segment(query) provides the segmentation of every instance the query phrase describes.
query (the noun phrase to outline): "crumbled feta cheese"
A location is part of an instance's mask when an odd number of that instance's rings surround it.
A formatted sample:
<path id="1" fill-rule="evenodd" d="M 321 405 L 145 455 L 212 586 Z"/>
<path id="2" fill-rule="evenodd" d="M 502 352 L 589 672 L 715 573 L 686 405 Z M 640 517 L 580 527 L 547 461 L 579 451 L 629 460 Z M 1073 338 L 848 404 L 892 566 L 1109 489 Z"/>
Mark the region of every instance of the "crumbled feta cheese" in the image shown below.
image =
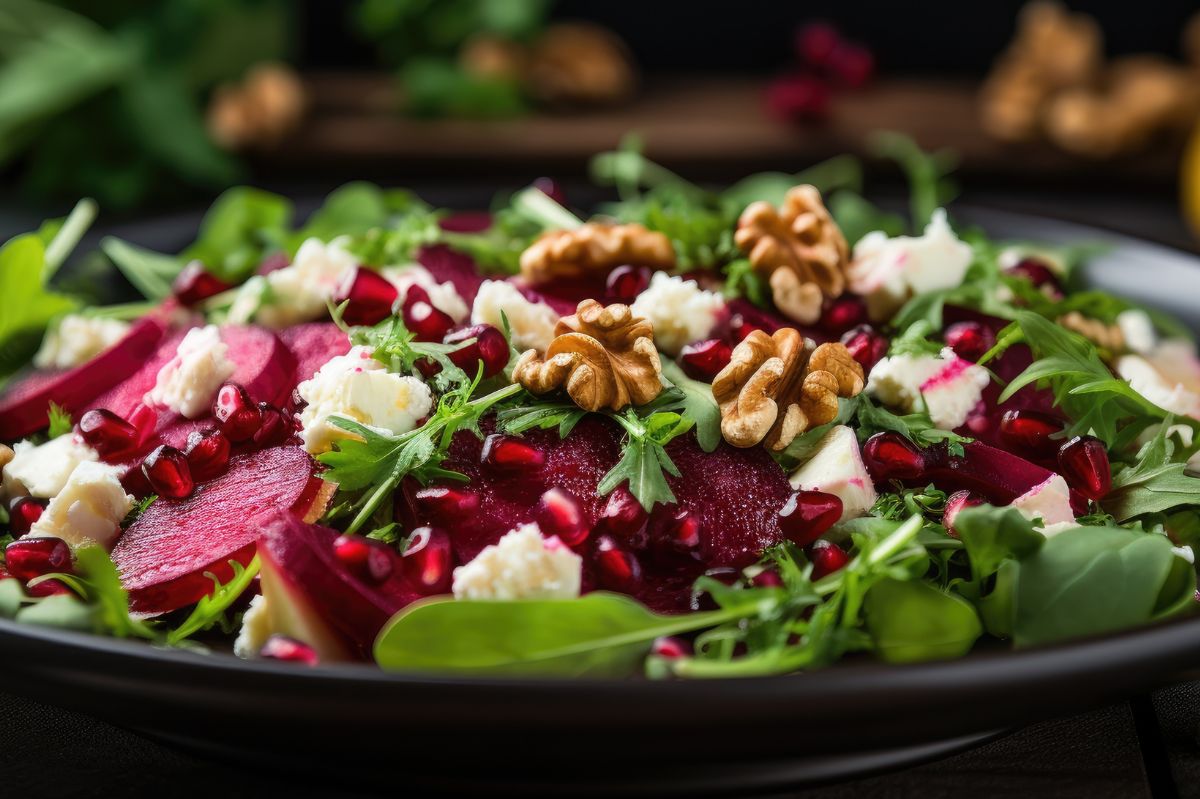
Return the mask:
<path id="1" fill-rule="evenodd" d="M 688 280 L 659 271 L 654 273 L 648 287 L 637 296 L 630 307 L 634 315 L 649 320 L 654 325 L 654 340 L 658 349 L 672 356 L 678 355 L 685 345 L 708 337 L 725 305 L 723 297 L 717 293 L 701 289 L 695 280 Z"/>
<path id="2" fill-rule="evenodd" d="M 277 329 L 319 318 L 326 311 L 328 299 L 332 298 L 348 272 L 357 266 L 357 258 L 344 248 L 344 239 L 335 239 L 327 243 L 315 238 L 311 238 L 302 243 L 291 264 L 249 281 L 240 289 L 229 314 L 229 322 L 244 323 L 252 318 L 260 324 Z"/>
<path id="3" fill-rule="evenodd" d="M 1195 555 L 1191 546 L 1181 546 L 1179 547 L 1172 547 L 1173 554 L 1185 560 L 1188 564 L 1193 565 L 1195 564 Z"/>
<path id="4" fill-rule="evenodd" d="M 248 279 L 237 291 L 225 319 L 228 324 L 243 325 L 251 323 L 262 307 L 266 304 L 270 294 L 266 277 L 261 275 L 255 275 Z"/>
<path id="5" fill-rule="evenodd" d="M 939 356 L 901 355 L 886 357 L 872 368 L 866 390 L 885 404 L 911 412 L 919 410 L 923 403 L 935 425 L 942 429 L 952 430 L 964 424 L 981 399 L 984 390 L 991 380 L 986 369 L 956 356 L 950 348 L 944 348 Z"/>
<path id="6" fill-rule="evenodd" d="M 13 448 L 15 458 L 3 469 L 4 493 L 9 498 L 28 495 L 44 499 L 53 497 L 62 491 L 72 473 L 79 464 L 99 460 L 97 452 L 76 439 L 74 435 L 66 434 L 36 446 L 27 441 L 18 442 Z"/>
<path id="7" fill-rule="evenodd" d="M 429 296 L 431 304 L 436 308 L 451 317 L 455 323 L 461 323 L 469 317 L 470 310 L 451 282 L 438 282 L 428 270 L 417 264 L 384 268 L 380 273 L 397 288 L 401 298 L 405 297 L 410 287 L 415 285 L 425 290 Z"/>
<path id="8" fill-rule="evenodd" d="M 348 418 L 386 434 L 396 434 L 411 431 L 418 421 L 431 411 L 433 400 L 430 389 L 418 378 L 387 372 L 383 364 L 373 358 L 370 349 L 359 346 L 345 355 L 335 357 L 322 366 L 312 378 L 299 384 L 297 391 L 307 405 L 299 416 L 305 448 L 313 455 L 328 451 L 336 440 L 354 436 L 331 423 L 331 417 Z"/>
<path id="9" fill-rule="evenodd" d="M 830 430 L 817 445 L 817 449 L 807 462 L 791 475 L 790 482 L 795 489 L 821 491 L 839 496 L 843 504 L 842 520 L 865 516 L 878 499 L 873 482 L 863 462 L 855 431 L 846 426 L 839 425 Z"/>
<path id="10" fill-rule="evenodd" d="M 34 357 L 33 364 L 40 369 L 68 369 L 84 364 L 110 347 L 126 335 L 130 327 L 129 323 L 118 320 L 93 317 L 70 313 L 47 331 L 40 348 Z"/>
<path id="11" fill-rule="evenodd" d="M 240 629 L 233 645 L 234 655 L 244 659 L 251 659 L 256 658 L 267 640 L 273 633 L 266 597 L 260 594 L 253 597 L 242 617 Z"/>
<path id="12" fill-rule="evenodd" d="M 870 316 L 875 320 L 886 319 L 914 295 L 953 288 L 961 284 L 973 257 L 972 248 L 957 237 L 949 224 L 944 209 L 937 209 L 921 237 L 900 236 L 890 238 L 880 231 L 872 232 L 863 237 L 854 248 L 852 263 L 848 270 L 849 283 L 853 291 L 866 297 Z"/>
<path id="13" fill-rule="evenodd" d="M 1157 335 L 1153 323 L 1148 314 L 1143 311 L 1134 309 L 1125 311 L 1117 315 L 1116 322 L 1127 347 L 1131 352 L 1144 355 L 1151 353 L 1157 345 Z"/>
<path id="14" fill-rule="evenodd" d="M 155 386 L 144 397 L 145 404 L 154 407 L 165 407 L 189 419 L 200 418 L 208 414 L 219 388 L 236 370 L 235 364 L 227 358 L 228 346 L 221 340 L 220 331 L 214 324 L 190 330 L 179 344 L 175 356 L 162 367 L 158 373 Z"/>
<path id="15" fill-rule="evenodd" d="M 1077 526 L 1071 505 L 1069 488 L 1062 475 L 1054 474 L 1043 482 L 1035 486 L 1012 502 L 1011 506 L 1018 510 L 1022 515 L 1031 520 L 1041 519 L 1039 528 L 1047 537 Z"/>
<path id="16" fill-rule="evenodd" d="M 518 350 L 535 349 L 543 352 L 552 341 L 559 316 L 550 306 L 540 302 L 531 302 L 511 283 L 496 280 L 482 283 L 475 298 L 471 315 L 472 324 L 487 323 L 503 331 L 502 311 L 507 318 L 510 326 L 513 346 Z"/>
<path id="17" fill-rule="evenodd" d="M 1157 358 L 1153 361 L 1140 355 L 1125 355 L 1118 359 L 1115 366 L 1117 374 L 1129 383 L 1131 387 L 1149 401 L 1170 412 L 1200 419 L 1200 394 L 1184 382 L 1184 371 L 1177 369 L 1163 369 Z M 1171 357 L 1164 365 L 1173 366 Z"/>
<path id="18" fill-rule="evenodd" d="M 108 548 L 120 532 L 120 523 L 134 506 L 134 497 L 127 494 L 120 483 L 120 468 L 98 462 L 86 461 L 75 467 L 62 490 L 54 496 L 40 518 L 33 524 L 29 535 L 59 537 L 74 547 L 95 543 Z"/>
<path id="19" fill-rule="evenodd" d="M 498 600 L 572 598 L 580 593 L 582 560 L 555 536 L 545 539 L 536 524 L 525 524 L 504 535 L 497 544 L 486 547 L 468 564 L 455 569 L 453 577 L 453 592 L 456 599 L 494 599 Z"/>

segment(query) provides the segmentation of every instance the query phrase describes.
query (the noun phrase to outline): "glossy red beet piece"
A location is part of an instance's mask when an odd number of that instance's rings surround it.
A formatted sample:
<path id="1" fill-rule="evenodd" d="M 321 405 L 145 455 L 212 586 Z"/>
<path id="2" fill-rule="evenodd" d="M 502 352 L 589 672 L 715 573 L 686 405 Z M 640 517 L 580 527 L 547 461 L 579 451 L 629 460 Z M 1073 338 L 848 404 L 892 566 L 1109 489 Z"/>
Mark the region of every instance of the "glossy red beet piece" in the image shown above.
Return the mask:
<path id="1" fill-rule="evenodd" d="M 302 664 L 308 666 L 318 665 L 319 657 L 313 648 L 304 643 L 282 635 L 272 635 L 267 640 L 258 654 L 261 658 Z"/>
<path id="2" fill-rule="evenodd" d="M 841 341 L 846 347 L 854 358 L 863 366 L 864 372 L 869 373 L 872 368 L 886 355 L 890 345 L 888 339 L 869 325 L 860 325 L 848 331 L 842 336 Z"/>
<path id="3" fill-rule="evenodd" d="M 684 372 L 693 379 L 711 382 L 721 370 L 729 364 L 732 354 L 732 346 L 727 342 L 719 338 L 685 345 L 680 354 L 679 363 Z"/>
<path id="4" fill-rule="evenodd" d="M 279 332 L 280 339 L 292 354 L 296 362 L 296 367 L 290 382 L 293 388 L 301 382 L 309 379 L 326 363 L 333 358 L 348 353 L 351 346 L 348 335 L 331 322 L 319 322 L 293 326 Z M 298 410 L 292 402 L 292 411 Z"/>
<path id="5" fill-rule="evenodd" d="M 256 270 L 256 274 L 261 275 L 265 275 L 286 267 L 291 263 L 289 255 L 286 251 L 278 251 L 269 254 L 263 258 Z"/>
<path id="6" fill-rule="evenodd" d="M 829 530 L 841 517 L 843 510 L 843 503 L 838 496 L 818 491 L 802 491 L 792 493 L 779 512 L 779 521 L 780 527 L 786 537 L 799 546 L 807 546 Z"/>
<path id="7" fill-rule="evenodd" d="M 243 387 L 234 383 L 227 383 L 220 388 L 214 403 L 213 414 L 220 426 L 222 432 L 232 443 L 240 443 L 251 439 L 261 426 L 262 422 L 261 410 Z"/>
<path id="8" fill-rule="evenodd" d="M 228 290 L 233 287 L 230 283 L 225 282 L 207 270 L 200 261 L 190 261 L 180 272 L 174 281 L 172 287 L 173 295 L 179 303 L 186 307 L 194 306 L 207 299 Z"/>
<path id="9" fill-rule="evenodd" d="M 1011 449 L 1037 457 L 1052 457 L 1063 442 L 1051 437 L 1062 433 L 1064 424 L 1062 420 L 1052 415 L 1032 410 L 1010 410 L 1005 412 L 1001 418 L 999 431 L 1001 440 Z"/>
<path id="10" fill-rule="evenodd" d="M 413 285 L 408 288 L 402 304 L 402 317 L 405 325 L 414 335 L 417 340 L 429 342 L 441 342 L 454 328 L 454 320 L 448 315 L 434 306 L 427 292 L 419 286 Z"/>
<path id="11" fill-rule="evenodd" d="M 70 572 L 72 567 L 72 557 L 70 548 L 66 542 L 58 538 L 50 537 L 27 537 L 10 543 L 5 549 L 5 568 L 12 577 L 26 581 L 45 574 L 57 572 Z"/>
<path id="12" fill-rule="evenodd" d="M 1051 298 L 1060 299 L 1064 296 L 1064 287 L 1055 272 L 1045 263 L 1035 258 L 1027 257 L 1018 262 L 1007 270 L 1008 274 L 1026 279 L 1034 286 Z"/>
<path id="13" fill-rule="evenodd" d="M 376 271 L 362 266 L 354 268 L 334 294 L 333 303 L 339 306 L 346 303 L 342 319 L 349 325 L 374 325 L 391 315 L 399 295 L 398 288 Z"/>
<path id="14" fill-rule="evenodd" d="M 639 561 L 633 553 L 626 550 L 610 536 L 604 535 L 596 539 L 593 555 L 597 582 L 601 588 L 624 593 L 634 593 L 642 586 L 642 569 Z"/>
<path id="15" fill-rule="evenodd" d="M 536 469 L 544 465 L 544 457 L 542 453 L 515 437 L 498 434 L 491 434 L 485 438 L 481 456 L 481 463 L 495 468 L 513 470 L 525 470 Z"/>
<path id="16" fill-rule="evenodd" d="M 147 455 L 142 464 L 141 469 L 152 490 L 161 497 L 180 499 L 189 496 L 194 488 L 194 482 L 184 453 L 173 447 L 163 444 Z"/>
<path id="17" fill-rule="evenodd" d="M 140 438 L 139 431 L 131 424 L 110 411 L 99 409 L 89 411 L 81 417 L 78 426 L 80 435 L 84 442 L 98 453 L 103 460 L 111 462 L 117 461 L 137 448 Z"/>
<path id="18" fill-rule="evenodd" d="M 227 469 L 231 453 L 231 445 L 228 439 L 220 430 L 214 428 L 202 431 L 194 431 L 189 434 L 185 454 L 194 482 L 201 483 L 214 479 L 224 473 Z"/>
<path id="19" fill-rule="evenodd" d="M 862 453 L 864 463 L 873 478 L 878 482 L 921 478 L 925 471 L 925 455 L 912 442 L 898 433 L 887 431 L 875 434 L 864 445 Z"/>
<path id="20" fill-rule="evenodd" d="M 851 558 L 849 554 L 839 546 L 829 541 L 817 540 L 806 551 L 813 568 L 811 576 L 813 580 L 818 580 L 843 568 L 850 562 Z"/>
<path id="21" fill-rule="evenodd" d="M 501 331 L 491 325 L 479 324 L 453 331 L 445 336 L 444 344 L 456 344 L 473 339 L 475 341 L 450 353 L 448 357 L 457 366 L 473 377 L 482 361 L 484 378 L 492 377 L 501 372 L 508 363 L 510 355 L 508 343 Z"/>
<path id="22" fill-rule="evenodd" d="M 334 555 L 345 567 L 365 582 L 373 584 L 381 583 L 392 575 L 394 568 L 394 560 L 392 552 L 384 545 L 359 535 L 341 535 L 333 543 Z"/>
<path id="23" fill-rule="evenodd" d="M 251 440 L 256 447 L 265 448 L 281 445 L 291 438 L 295 428 L 293 417 L 267 402 L 261 402 L 257 405 L 261 421 L 259 428 L 253 435 Z"/>
<path id="24" fill-rule="evenodd" d="M 32 527 L 41 517 L 45 509 L 45 505 L 38 500 L 31 497 L 15 497 L 9 504 L 10 529 L 13 536 L 18 538 L 28 533 Z"/>
<path id="25" fill-rule="evenodd" d="M 422 527 L 413 531 L 401 561 L 401 565 L 408 582 L 420 593 L 425 596 L 449 593 L 452 585 L 454 564 L 454 559 L 449 536 L 444 530 L 431 527 Z"/>
<path id="26" fill-rule="evenodd" d="M 617 267 L 610 272 L 606 280 L 606 291 L 608 302 L 630 304 L 635 300 L 638 295 L 648 287 L 653 271 L 643 266 L 623 265 Z"/>
<path id="27" fill-rule="evenodd" d="M 557 536 L 566 546 L 575 547 L 587 540 L 590 531 L 585 520 L 583 508 L 577 499 L 565 490 L 556 487 L 548 490 L 543 494 L 535 510 L 534 518 L 544 536 Z"/>
<path id="28" fill-rule="evenodd" d="M 681 638 L 673 636 L 665 636 L 655 639 L 651 648 L 651 654 L 658 657 L 669 659 L 676 659 L 691 656 L 693 649 L 689 642 Z"/>
<path id="29" fill-rule="evenodd" d="M 1090 500 L 1097 501 L 1106 496 L 1112 488 L 1112 480 L 1111 467 L 1106 448 L 1103 442 L 1093 436 L 1078 436 L 1063 444 L 1058 453 L 1058 460 L 1060 471 L 1070 487 Z"/>
<path id="30" fill-rule="evenodd" d="M 978 322 L 967 321 L 953 324 L 946 328 L 944 335 L 944 342 L 961 358 L 975 363 L 996 344 L 996 338 L 992 330 Z"/>
<path id="31" fill-rule="evenodd" d="M 867 319 L 867 311 L 865 303 L 861 298 L 855 296 L 847 295 L 834 300 L 824 311 L 819 322 L 819 326 L 831 335 L 839 336 L 849 330 L 865 323 Z"/>
<path id="32" fill-rule="evenodd" d="M 960 490 L 950 495 L 947 499 L 942 521 L 943 525 L 952 536 L 957 536 L 957 532 L 954 527 L 954 522 L 959 512 L 967 508 L 974 507 L 984 504 L 984 500 L 967 490 Z"/>

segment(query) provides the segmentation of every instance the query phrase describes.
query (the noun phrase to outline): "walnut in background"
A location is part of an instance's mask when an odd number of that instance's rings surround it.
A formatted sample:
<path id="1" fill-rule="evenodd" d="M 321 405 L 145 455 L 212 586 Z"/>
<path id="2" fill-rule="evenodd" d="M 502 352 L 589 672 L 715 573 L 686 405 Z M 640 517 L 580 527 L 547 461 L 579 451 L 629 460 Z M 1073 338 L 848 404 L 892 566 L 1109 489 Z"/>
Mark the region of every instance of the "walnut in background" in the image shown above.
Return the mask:
<path id="1" fill-rule="evenodd" d="M 206 123 L 210 134 L 219 145 L 229 150 L 264 149 L 274 146 L 297 127 L 303 116 L 307 102 L 304 89 L 297 75 L 286 64 L 264 63 L 251 68 L 241 83 L 222 85 L 216 89 L 208 107 Z"/>

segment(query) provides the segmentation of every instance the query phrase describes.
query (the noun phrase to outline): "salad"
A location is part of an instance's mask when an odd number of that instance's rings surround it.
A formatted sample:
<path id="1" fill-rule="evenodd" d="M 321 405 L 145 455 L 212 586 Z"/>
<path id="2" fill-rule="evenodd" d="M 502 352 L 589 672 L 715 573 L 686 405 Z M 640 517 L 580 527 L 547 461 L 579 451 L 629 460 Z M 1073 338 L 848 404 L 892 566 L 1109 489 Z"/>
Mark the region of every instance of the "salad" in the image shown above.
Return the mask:
<path id="1" fill-rule="evenodd" d="M 545 179 L 473 215 L 432 208 L 411 193 L 355 182 L 336 191 L 299 226 L 286 199 L 248 187 L 227 191 L 206 214 L 194 244 L 172 256 L 106 237 L 99 248 L 145 299 L 100 306 L 56 274 L 96 213 L 91 202 L 0 247 L 5 314 L 0 322 L 0 460 L 4 485 L 0 617 L 174 646 L 304 663 L 368 661 L 386 670 L 469 674 L 691 678 L 780 674 L 819 668 L 854 654 L 895 663 L 961 657 L 986 640 L 1024 647 L 1113 631 L 1194 612 L 1196 588 L 1193 547 L 1200 541 L 1200 365 L 1189 332 L 1168 316 L 1082 285 L 1077 268 L 1095 249 L 994 241 L 948 213 L 950 159 L 889 136 L 879 142 L 910 174 L 911 219 L 882 211 L 861 196 L 858 162 L 839 157 L 798 174 L 756 174 L 721 192 L 697 186 L 645 159 L 633 145 L 595 158 L 594 177 L 618 198 L 584 217 Z"/>

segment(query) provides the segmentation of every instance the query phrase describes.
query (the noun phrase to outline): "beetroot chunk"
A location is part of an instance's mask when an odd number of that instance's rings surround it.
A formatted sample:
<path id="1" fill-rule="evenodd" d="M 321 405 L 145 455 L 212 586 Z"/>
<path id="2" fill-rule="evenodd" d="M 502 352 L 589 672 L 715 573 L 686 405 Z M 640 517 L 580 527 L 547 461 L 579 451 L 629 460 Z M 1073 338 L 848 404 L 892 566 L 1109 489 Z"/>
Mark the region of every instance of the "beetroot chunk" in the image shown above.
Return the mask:
<path id="1" fill-rule="evenodd" d="M 292 382 L 292 388 L 311 377 L 327 362 L 333 358 L 347 353 L 350 349 L 350 342 L 346 333 L 330 322 L 319 322 L 297 325 L 281 331 L 280 337 L 295 358 L 296 367 Z"/>
<path id="2" fill-rule="evenodd" d="M 442 244 L 423 248 L 418 254 L 417 261 L 428 270 L 437 282 L 450 282 L 467 305 L 471 306 L 479 287 L 486 278 L 481 274 L 475 261 L 467 255 L 455 251 Z"/>

